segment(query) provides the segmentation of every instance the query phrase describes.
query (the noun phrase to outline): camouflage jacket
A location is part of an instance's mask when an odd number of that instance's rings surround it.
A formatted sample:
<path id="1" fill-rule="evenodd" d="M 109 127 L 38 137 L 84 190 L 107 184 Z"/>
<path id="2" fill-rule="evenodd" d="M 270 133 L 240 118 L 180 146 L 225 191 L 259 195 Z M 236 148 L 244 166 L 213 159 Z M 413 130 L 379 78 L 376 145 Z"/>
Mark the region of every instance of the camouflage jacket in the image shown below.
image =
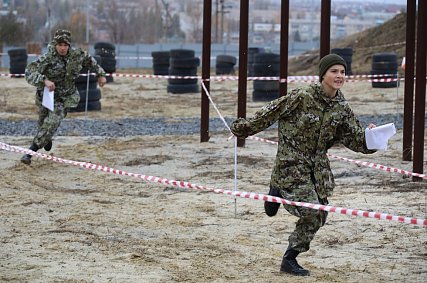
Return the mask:
<path id="1" fill-rule="evenodd" d="M 80 96 L 75 85 L 75 81 L 78 77 L 82 68 L 84 67 L 96 73 L 97 77 L 105 76 L 105 71 L 97 64 L 96 60 L 85 51 L 80 48 L 74 48 L 70 47 L 68 54 L 65 56 L 60 56 L 56 51 L 55 47 L 52 43 L 48 45 L 48 52 L 26 66 L 25 75 L 28 83 L 37 87 L 37 99 L 40 100 L 44 87 L 44 80 L 49 79 L 55 83 L 55 102 L 59 101 L 64 103 L 64 107 L 76 107 L 80 99 Z"/>
<path id="2" fill-rule="evenodd" d="M 246 137 L 257 133 L 267 128 L 278 121 L 279 143 L 270 185 L 276 188 L 290 191 L 299 184 L 311 182 L 310 174 L 314 175 L 317 194 L 322 198 L 332 195 L 335 184 L 326 151 L 338 142 L 355 152 L 370 153 L 376 152 L 366 147 L 364 130 L 345 99 L 341 91 L 337 93 L 336 97 L 331 99 L 325 94 L 320 83 L 314 83 L 306 87 L 294 89 L 284 96 L 272 101 L 255 113 L 253 117 L 249 119 L 240 118 L 233 122 L 231 128 L 233 133 L 239 137 Z"/>

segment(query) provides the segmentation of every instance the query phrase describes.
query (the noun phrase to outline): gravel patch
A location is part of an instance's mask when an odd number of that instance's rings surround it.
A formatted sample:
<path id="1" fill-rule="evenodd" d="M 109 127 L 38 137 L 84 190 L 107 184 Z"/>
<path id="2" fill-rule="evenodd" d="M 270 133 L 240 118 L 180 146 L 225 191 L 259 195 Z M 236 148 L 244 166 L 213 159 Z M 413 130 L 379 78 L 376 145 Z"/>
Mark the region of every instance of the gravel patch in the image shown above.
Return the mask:
<path id="1" fill-rule="evenodd" d="M 143 135 L 188 135 L 200 133 L 200 118 L 127 118 L 125 119 L 104 120 L 96 119 L 65 119 L 62 123 L 56 134 L 59 136 L 106 136 L 117 137 Z M 0 120 L 0 135 L 13 136 L 31 136 L 36 134 L 36 120 L 24 120 L 18 121 Z M 364 128 L 371 122 L 378 125 L 394 122 L 397 129 L 402 128 L 403 114 L 387 114 L 379 116 L 367 115 L 358 116 Z M 217 118 L 211 118 L 209 125 L 209 132 L 214 133 L 227 131 L 221 119 Z M 224 118 L 229 125 L 235 118 L 228 118 Z M 277 128 L 277 123 L 270 127 Z"/>

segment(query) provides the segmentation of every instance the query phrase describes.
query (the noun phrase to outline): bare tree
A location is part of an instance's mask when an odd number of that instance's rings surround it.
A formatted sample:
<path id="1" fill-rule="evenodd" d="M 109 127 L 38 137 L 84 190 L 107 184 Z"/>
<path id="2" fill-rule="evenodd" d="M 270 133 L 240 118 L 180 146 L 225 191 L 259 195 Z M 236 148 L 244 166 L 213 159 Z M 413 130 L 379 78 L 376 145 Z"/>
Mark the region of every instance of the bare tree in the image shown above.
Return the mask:
<path id="1" fill-rule="evenodd" d="M 202 25 L 203 3 L 199 2 L 195 3 L 192 4 L 194 5 L 188 5 L 186 11 L 186 13 L 190 19 L 191 25 L 191 29 L 190 33 L 192 38 L 187 40 L 191 40 L 195 42 L 201 42 L 202 40 Z"/>
<path id="2" fill-rule="evenodd" d="M 125 13 L 120 10 L 115 0 L 114 0 L 109 3 L 110 4 L 107 11 L 107 18 L 105 22 L 106 26 L 110 32 L 110 37 L 113 43 L 119 43 L 123 42 L 125 35 L 124 36 L 127 26 L 127 22 Z"/>

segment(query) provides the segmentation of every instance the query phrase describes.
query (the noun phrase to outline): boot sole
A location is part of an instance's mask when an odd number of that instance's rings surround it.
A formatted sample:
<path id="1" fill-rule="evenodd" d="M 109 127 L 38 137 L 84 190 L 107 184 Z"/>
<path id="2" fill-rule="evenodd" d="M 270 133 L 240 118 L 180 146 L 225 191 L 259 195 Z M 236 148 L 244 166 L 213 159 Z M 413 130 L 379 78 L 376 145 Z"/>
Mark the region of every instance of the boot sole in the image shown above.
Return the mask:
<path id="1" fill-rule="evenodd" d="M 266 202 L 268 201 L 264 202 L 264 209 L 267 216 L 272 217 L 276 215 L 280 207 L 280 203 L 278 203 Z"/>
<path id="2" fill-rule="evenodd" d="M 49 151 L 51 150 L 53 145 L 52 142 L 48 143 L 44 148 L 44 150 Z"/>
<path id="3" fill-rule="evenodd" d="M 296 273 L 288 271 L 280 270 L 281 273 L 292 274 L 290 275 L 299 276 L 310 276 L 310 272 L 307 271 L 307 273 Z"/>
<path id="4" fill-rule="evenodd" d="M 31 164 L 31 160 L 23 159 L 21 159 L 21 162 L 27 165 L 30 165 Z"/>

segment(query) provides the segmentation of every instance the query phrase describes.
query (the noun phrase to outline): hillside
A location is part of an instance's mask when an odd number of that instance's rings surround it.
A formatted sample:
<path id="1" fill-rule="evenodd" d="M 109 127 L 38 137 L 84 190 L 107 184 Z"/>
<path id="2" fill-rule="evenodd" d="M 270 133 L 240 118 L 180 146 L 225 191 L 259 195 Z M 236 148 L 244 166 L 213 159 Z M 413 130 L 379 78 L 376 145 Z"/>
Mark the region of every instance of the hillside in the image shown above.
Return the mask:
<path id="1" fill-rule="evenodd" d="M 353 48 L 352 67 L 353 74 L 369 74 L 371 69 L 371 58 L 373 54 L 385 52 L 394 52 L 398 54 L 398 62 L 400 63 L 405 53 L 406 23 L 406 13 L 401 13 L 390 20 L 379 26 L 368 29 L 331 43 L 331 48 L 342 48 L 346 47 Z M 289 60 L 289 75 L 306 75 L 317 74 L 317 65 L 319 61 L 319 49 L 304 53 L 298 57 Z"/>

